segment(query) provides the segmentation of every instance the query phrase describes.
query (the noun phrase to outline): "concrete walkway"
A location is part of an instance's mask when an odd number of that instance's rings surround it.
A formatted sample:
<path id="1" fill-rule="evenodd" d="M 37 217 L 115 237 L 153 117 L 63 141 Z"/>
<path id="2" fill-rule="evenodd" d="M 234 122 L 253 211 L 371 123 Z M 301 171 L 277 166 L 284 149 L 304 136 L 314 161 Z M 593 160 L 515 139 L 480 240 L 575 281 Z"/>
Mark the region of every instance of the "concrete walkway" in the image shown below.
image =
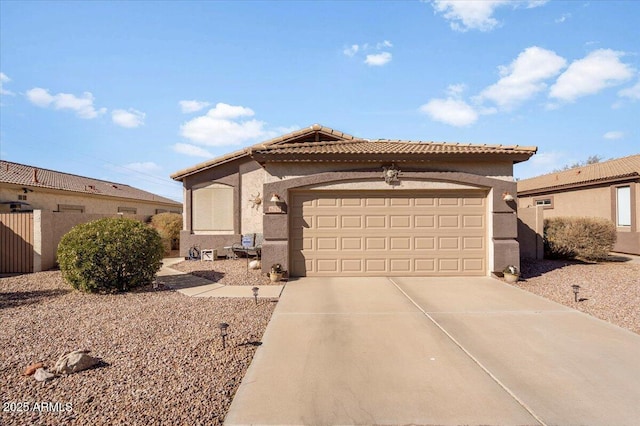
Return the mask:
<path id="1" fill-rule="evenodd" d="M 170 267 L 184 260 L 183 258 L 167 258 L 163 260 L 163 266 L 156 276 L 156 280 L 160 283 L 177 291 L 187 296 L 196 297 L 249 297 L 253 298 L 252 286 L 233 286 L 225 285 L 213 282 L 204 278 L 182 272 Z M 258 298 L 279 298 L 284 287 L 283 285 L 269 285 L 265 286 L 258 286 Z"/>
<path id="2" fill-rule="evenodd" d="M 388 424 L 489 425 L 636 425 L 640 416 L 640 337 L 636 334 L 490 278 L 307 278 L 288 283 L 247 373 L 235 396 L 225 421 L 227 425 L 261 424 L 280 425 Z"/>

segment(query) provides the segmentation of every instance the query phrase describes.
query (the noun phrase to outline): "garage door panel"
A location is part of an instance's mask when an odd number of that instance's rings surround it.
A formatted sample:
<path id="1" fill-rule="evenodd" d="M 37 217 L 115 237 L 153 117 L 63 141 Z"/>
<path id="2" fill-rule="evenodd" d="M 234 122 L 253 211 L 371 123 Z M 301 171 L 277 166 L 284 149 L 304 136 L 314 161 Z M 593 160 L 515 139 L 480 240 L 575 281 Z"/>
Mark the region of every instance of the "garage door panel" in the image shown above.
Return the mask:
<path id="1" fill-rule="evenodd" d="M 370 251 L 377 250 L 386 250 L 387 248 L 387 238 L 383 237 L 366 237 L 365 239 L 366 245 L 366 249 Z"/>
<path id="2" fill-rule="evenodd" d="M 301 193 L 293 193 L 291 204 L 291 261 L 292 275 L 347 275 L 483 275 L 486 269 L 486 194 L 481 192 L 448 194 L 437 192 L 427 194 L 409 191 L 369 192 L 359 193 L 344 191 L 312 191 Z"/>
<path id="3" fill-rule="evenodd" d="M 342 250 L 347 250 L 351 251 L 355 250 L 360 252 L 363 248 L 362 238 L 356 237 L 343 237 L 341 240 L 341 246 Z"/>
<path id="4" fill-rule="evenodd" d="M 391 215 L 389 221 L 391 228 L 397 229 L 400 228 L 404 228 L 408 229 L 411 228 L 411 223 L 412 223 L 410 215 Z"/>
<path id="5" fill-rule="evenodd" d="M 483 217 L 482 215 L 463 215 L 462 219 L 463 227 L 466 228 L 484 228 Z"/>
<path id="6" fill-rule="evenodd" d="M 438 248 L 441 250 L 459 250 L 460 246 L 459 239 L 458 237 L 439 237 L 438 240 Z"/>
<path id="7" fill-rule="evenodd" d="M 438 222 L 439 228 L 456 228 L 456 229 L 460 227 L 460 219 L 458 215 L 439 215 L 438 218 Z"/>
<path id="8" fill-rule="evenodd" d="M 407 237 L 390 237 L 390 250 L 401 250 L 405 251 L 411 249 L 411 239 L 413 239 L 409 236 L 405 236 Z"/>
<path id="9" fill-rule="evenodd" d="M 414 215 L 414 228 L 423 228 L 436 229 L 436 219 L 435 215 Z"/>

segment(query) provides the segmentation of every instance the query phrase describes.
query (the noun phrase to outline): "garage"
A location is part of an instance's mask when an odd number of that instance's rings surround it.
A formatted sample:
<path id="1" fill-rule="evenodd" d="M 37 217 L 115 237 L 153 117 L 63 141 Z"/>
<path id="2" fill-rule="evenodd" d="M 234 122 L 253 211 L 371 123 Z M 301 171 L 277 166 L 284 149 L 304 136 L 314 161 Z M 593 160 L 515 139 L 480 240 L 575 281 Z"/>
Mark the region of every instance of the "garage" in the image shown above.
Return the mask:
<path id="1" fill-rule="evenodd" d="M 290 210 L 291 275 L 296 276 L 378 276 L 382 275 L 413 276 L 486 276 L 487 253 L 486 204 L 486 191 L 404 191 L 339 191 L 317 190 L 292 192 Z"/>

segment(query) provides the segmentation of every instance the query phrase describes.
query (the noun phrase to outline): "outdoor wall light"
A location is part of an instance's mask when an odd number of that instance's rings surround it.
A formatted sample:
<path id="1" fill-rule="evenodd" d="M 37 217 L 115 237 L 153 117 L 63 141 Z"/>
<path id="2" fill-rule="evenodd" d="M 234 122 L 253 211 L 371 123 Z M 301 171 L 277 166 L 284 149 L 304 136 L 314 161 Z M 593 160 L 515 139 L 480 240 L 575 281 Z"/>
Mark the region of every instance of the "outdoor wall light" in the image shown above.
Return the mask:
<path id="1" fill-rule="evenodd" d="M 504 192 L 502 195 L 502 197 L 503 201 L 507 202 L 514 201 L 514 197 L 508 192 Z"/>
<path id="2" fill-rule="evenodd" d="M 282 200 L 278 194 L 274 192 L 270 200 L 271 202 L 278 203 L 282 202 Z"/>
<path id="3" fill-rule="evenodd" d="M 579 285 L 575 284 L 571 286 L 574 294 L 574 301 L 577 302 L 578 302 L 578 294 L 581 287 Z"/>
<path id="4" fill-rule="evenodd" d="M 257 301 L 259 289 L 259 287 L 253 287 L 252 290 L 255 301 L 256 306 L 257 305 Z"/>
<path id="5" fill-rule="evenodd" d="M 225 340 L 228 333 L 227 334 L 227 330 L 229 326 L 229 324 L 225 323 L 219 323 L 218 327 L 220 331 L 220 337 L 221 335 L 223 349 L 226 349 L 226 342 Z"/>

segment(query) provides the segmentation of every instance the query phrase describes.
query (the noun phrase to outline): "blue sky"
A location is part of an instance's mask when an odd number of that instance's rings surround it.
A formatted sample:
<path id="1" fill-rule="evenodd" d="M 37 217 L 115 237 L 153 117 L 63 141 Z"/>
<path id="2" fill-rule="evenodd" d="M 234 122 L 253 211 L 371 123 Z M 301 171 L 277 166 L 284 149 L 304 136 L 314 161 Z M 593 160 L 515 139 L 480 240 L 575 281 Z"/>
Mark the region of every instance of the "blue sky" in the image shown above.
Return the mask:
<path id="1" fill-rule="evenodd" d="M 515 167 L 516 178 L 528 178 L 595 155 L 608 159 L 640 153 L 640 1 L 549 1 L 229 2 L 115 2 L 0 1 L 0 153 L 1 159 L 133 185 L 180 201 L 181 185 L 170 180 L 169 174 L 208 159 L 317 122 L 359 137 L 432 141 L 539 146 L 538 155 Z"/>

